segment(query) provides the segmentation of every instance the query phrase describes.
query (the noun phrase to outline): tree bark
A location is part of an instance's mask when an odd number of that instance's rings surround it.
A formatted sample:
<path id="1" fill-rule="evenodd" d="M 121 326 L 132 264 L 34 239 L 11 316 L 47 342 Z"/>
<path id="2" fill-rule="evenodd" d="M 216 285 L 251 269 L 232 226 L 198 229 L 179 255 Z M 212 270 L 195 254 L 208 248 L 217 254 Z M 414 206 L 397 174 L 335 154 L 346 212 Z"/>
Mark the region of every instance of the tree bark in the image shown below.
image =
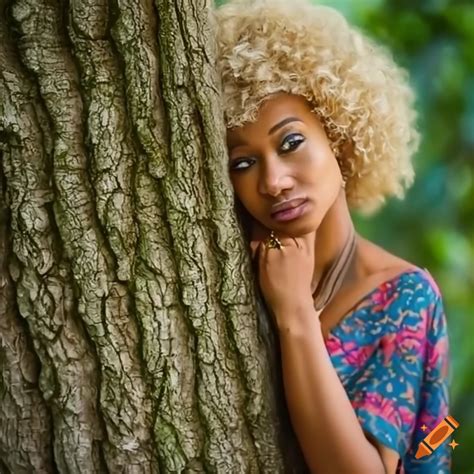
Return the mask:
<path id="1" fill-rule="evenodd" d="M 31 473 L 284 472 L 305 469 L 289 425 L 282 394 L 274 333 L 255 286 L 229 180 L 210 5 L 203 1 L 135 0 L 76 0 L 70 3 L 53 0 L 0 0 L 0 472 Z M 288 445 L 297 457 L 288 455 Z"/>

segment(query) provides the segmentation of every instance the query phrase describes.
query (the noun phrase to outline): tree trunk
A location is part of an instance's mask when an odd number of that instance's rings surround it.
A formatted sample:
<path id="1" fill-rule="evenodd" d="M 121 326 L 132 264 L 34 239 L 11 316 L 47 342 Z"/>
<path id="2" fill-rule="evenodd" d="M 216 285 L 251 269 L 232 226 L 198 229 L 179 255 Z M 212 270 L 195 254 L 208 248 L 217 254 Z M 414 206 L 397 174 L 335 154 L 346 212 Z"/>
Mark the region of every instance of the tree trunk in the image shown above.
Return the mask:
<path id="1" fill-rule="evenodd" d="M 256 291 L 241 227 L 236 216 L 228 173 L 210 8 L 204 1 L 132 0 L 76 0 L 70 3 L 53 0 L 0 0 L 0 473 L 32 473 L 282 472 L 304 470 L 283 400 L 276 342 L 266 311 Z"/>

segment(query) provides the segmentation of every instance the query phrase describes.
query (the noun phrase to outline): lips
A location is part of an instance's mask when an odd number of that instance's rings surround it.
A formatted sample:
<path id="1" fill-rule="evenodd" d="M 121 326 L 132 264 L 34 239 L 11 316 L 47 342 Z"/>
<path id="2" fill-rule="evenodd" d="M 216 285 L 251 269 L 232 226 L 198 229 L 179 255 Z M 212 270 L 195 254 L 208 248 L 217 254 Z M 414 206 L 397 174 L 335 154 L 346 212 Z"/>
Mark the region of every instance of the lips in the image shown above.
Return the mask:
<path id="1" fill-rule="evenodd" d="M 273 216 L 279 212 L 283 211 L 297 207 L 307 200 L 305 199 L 307 198 L 296 198 L 273 206 L 273 209 L 271 215 Z"/>

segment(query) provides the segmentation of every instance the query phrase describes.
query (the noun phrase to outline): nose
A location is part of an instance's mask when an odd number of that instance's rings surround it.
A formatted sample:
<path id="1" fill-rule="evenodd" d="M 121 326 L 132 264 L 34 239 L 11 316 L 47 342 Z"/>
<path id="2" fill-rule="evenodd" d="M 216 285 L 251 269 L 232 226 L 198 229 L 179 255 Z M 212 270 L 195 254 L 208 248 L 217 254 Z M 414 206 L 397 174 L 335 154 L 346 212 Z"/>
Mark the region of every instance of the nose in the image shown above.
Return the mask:
<path id="1" fill-rule="evenodd" d="M 292 187 L 292 180 L 288 173 L 288 169 L 284 164 L 280 163 L 276 160 L 273 161 L 262 166 L 260 172 L 258 182 L 258 190 L 260 194 L 266 195 L 277 196 L 283 192 L 284 190 Z"/>

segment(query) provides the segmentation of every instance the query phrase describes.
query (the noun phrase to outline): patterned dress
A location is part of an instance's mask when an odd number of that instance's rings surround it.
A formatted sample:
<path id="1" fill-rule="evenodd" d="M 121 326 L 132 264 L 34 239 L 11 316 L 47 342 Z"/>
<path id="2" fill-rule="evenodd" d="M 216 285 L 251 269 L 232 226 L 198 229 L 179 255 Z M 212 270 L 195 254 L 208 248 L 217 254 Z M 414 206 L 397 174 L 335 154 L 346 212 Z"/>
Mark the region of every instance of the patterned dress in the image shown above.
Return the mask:
<path id="1" fill-rule="evenodd" d="M 364 431 L 370 434 L 381 443 L 398 452 L 400 456 L 397 472 L 411 474 L 419 473 L 434 474 L 449 473 L 451 468 L 451 449 L 448 439 L 430 455 L 416 460 L 415 455 L 419 443 L 448 413 L 448 363 L 449 359 L 447 326 L 442 299 L 438 287 L 429 273 L 419 268 L 412 268 L 381 284 L 360 300 L 355 306 L 330 332 L 326 340 L 326 346 L 333 364 L 346 391 Z"/>

